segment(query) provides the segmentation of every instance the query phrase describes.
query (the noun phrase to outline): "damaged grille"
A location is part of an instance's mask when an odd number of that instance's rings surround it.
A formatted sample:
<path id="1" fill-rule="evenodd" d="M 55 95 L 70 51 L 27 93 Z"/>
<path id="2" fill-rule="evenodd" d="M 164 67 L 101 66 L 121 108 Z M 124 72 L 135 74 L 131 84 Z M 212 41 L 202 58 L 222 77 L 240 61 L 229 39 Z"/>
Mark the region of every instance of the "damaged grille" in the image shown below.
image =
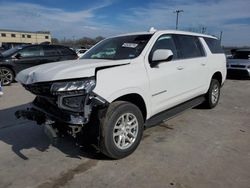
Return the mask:
<path id="1" fill-rule="evenodd" d="M 49 97 L 53 95 L 51 94 L 50 90 L 52 83 L 35 83 L 37 84 L 24 85 L 25 89 L 36 95 L 47 96 Z"/>

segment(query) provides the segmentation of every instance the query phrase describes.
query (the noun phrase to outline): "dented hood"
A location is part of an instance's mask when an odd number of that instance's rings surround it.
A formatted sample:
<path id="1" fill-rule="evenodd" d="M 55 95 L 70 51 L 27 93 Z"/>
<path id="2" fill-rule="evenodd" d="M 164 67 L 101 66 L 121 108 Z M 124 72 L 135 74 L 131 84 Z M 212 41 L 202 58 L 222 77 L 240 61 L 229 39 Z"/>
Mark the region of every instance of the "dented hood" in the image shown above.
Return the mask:
<path id="1" fill-rule="evenodd" d="M 32 67 L 24 70 L 19 73 L 16 77 L 16 81 L 17 81 L 23 84 L 30 84 L 38 82 L 43 82 L 61 80 L 78 78 L 89 77 L 94 76 L 96 68 L 106 67 L 110 67 L 120 65 L 126 64 L 130 63 L 130 60 L 114 60 L 92 59 L 79 59 L 81 60 L 61 61 L 63 62 L 50 63 Z"/>

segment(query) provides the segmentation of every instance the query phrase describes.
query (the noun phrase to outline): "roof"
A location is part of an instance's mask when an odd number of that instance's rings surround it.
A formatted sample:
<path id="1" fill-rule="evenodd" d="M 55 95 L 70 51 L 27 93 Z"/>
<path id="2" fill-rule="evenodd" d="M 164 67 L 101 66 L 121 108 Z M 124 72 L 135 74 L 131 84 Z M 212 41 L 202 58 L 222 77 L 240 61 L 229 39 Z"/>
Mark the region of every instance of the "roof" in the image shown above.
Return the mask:
<path id="1" fill-rule="evenodd" d="M 140 35 L 153 34 L 158 33 L 162 34 L 166 33 L 177 34 L 190 35 L 204 37 L 212 38 L 217 39 L 216 37 L 209 35 L 198 33 L 185 31 L 175 30 L 156 30 L 152 32 L 138 32 L 123 34 L 117 36 L 121 36 L 134 35 Z"/>
<path id="2" fill-rule="evenodd" d="M 18 30 L 4 29 L 0 29 L 0 32 L 13 32 L 26 33 L 41 34 L 50 34 L 50 31 L 26 31 Z"/>

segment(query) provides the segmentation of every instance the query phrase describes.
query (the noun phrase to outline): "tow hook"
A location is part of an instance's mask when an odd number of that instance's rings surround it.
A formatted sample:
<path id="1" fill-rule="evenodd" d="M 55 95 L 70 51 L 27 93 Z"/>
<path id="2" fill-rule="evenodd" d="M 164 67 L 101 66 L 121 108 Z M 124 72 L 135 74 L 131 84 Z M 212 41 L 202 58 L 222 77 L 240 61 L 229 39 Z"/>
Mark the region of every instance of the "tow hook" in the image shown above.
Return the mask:
<path id="1" fill-rule="evenodd" d="M 76 138 L 77 134 L 77 133 L 81 132 L 82 128 L 81 126 L 73 125 L 69 125 L 69 128 L 72 129 L 68 131 L 69 134 L 75 138 Z"/>
<path id="2" fill-rule="evenodd" d="M 59 138 L 58 134 L 58 130 L 53 127 L 54 121 L 48 120 L 47 119 L 43 127 L 44 129 L 45 134 L 48 136 L 52 144 L 52 145 L 56 145 L 58 142 Z"/>

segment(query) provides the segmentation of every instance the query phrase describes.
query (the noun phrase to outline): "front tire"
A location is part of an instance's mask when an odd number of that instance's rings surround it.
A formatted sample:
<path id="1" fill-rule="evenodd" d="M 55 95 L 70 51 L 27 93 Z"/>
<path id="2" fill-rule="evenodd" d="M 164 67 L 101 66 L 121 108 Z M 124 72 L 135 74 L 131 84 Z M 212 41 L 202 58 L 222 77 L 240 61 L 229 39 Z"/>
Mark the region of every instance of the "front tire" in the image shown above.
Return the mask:
<path id="1" fill-rule="evenodd" d="M 210 109 L 214 108 L 218 103 L 219 102 L 220 94 L 220 90 L 221 86 L 218 80 L 216 79 L 212 79 L 210 85 L 209 89 L 206 95 L 206 97 L 205 106 Z"/>
<path id="2" fill-rule="evenodd" d="M 6 67 L 0 67 L 0 81 L 2 85 L 2 86 L 6 86 L 11 84 L 13 82 L 14 78 L 14 74 L 12 70 Z"/>
<path id="3" fill-rule="evenodd" d="M 144 122 L 142 114 L 139 108 L 135 105 L 129 102 L 117 101 L 118 102 L 111 103 L 105 115 L 101 120 L 101 135 L 100 139 L 101 143 L 101 149 L 102 153 L 111 158 L 116 159 L 120 159 L 125 157 L 129 155 L 135 151 L 141 140 L 143 133 L 143 128 Z"/>

